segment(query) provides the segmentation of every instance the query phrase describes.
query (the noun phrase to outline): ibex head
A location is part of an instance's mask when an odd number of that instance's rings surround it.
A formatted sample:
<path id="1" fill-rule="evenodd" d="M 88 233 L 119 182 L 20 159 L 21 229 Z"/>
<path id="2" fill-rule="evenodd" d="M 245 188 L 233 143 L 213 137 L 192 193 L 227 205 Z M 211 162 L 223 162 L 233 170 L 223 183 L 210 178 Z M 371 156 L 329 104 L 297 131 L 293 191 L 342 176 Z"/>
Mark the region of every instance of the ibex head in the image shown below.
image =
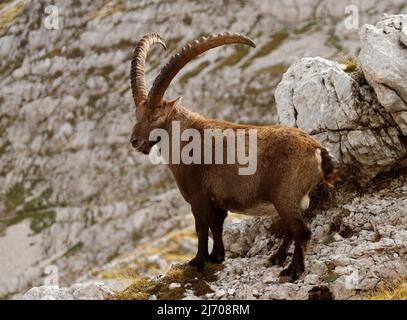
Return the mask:
<path id="1" fill-rule="evenodd" d="M 151 148 L 156 142 L 149 141 L 150 132 L 154 129 L 159 128 L 167 128 L 170 123 L 174 108 L 179 104 L 180 98 L 173 100 L 164 100 L 163 97 L 172 80 L 181 69 L 190 61 L 202 53 L 210 49 L 227 44 L 246 44 L 255 47 L 253 41 L 242 35 L 234 33 L 226 32 L 227 33 L 213 34 L 207 37 L 203 37 L 190 43 L 182 48 L 180 52 L 173 56 L 160 72 L 156 78 L 150 91 L 148 93 L 144 74 L 145 62 L 148 51 L 151 45 L 155 43 L 159 43 L 166 49 L 165 43 L 159 35 L 154 33 L 145 35 L 139 42 L 135 49 L 131 65 L 131 86 L 136 108 L 135 112 L 137 121 L 133 129 L 130 141 L 133 147 L 143 153 L 148 154 Z"/>

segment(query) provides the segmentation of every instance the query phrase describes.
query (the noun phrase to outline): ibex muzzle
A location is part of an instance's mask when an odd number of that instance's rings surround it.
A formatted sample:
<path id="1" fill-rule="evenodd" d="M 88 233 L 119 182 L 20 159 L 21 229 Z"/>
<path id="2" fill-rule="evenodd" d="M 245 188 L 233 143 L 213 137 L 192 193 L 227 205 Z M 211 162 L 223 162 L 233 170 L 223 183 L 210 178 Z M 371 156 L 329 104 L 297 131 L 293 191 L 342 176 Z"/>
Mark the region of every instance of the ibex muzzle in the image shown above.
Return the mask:
<path id="1" fill-rule="evenodd" d="M 203 37 L 188 44 L 165 65 L 155 80 L 149 93 L 147 89 L 144 74 L 145 62 L 148 50 L 152 44 L 159 43 L 165 48 L 165 44 L 159 35 L 153 33 L 142 37 L 135 50 L 131 66 L 131 86 L 136 108 L 136 121 L 130 141 L 134 147 L 145 154 L 149 153 L 155 142 L 149 142 L 150 133 L 155 129 L 164 129 L 171 135 L 172 121 L 179 121 L 181 130 L 194 129 L 202 134 L 207 129 L 217 129 L 233 131 L 254 129 L 257 133 L 257 171 L 251 175 L 239 175 L 239 164 L 202 164 L 169 163 L 168 165 L 185 200 L 190 204 L 195 220 L 196 230 L 198 237 L 198 251 L 195 258 L 188 262 L 189 266 L 202 270 L 206 261 L 220 263 L 224 261 L 225 251 L 222 239 L 223 225 L 228 211 L 252 215 L 272 214 L 273 209 L 277 211 L 285 227 L 285 238 L 277 251 L 270 259 L 270 263 L 281 265 L 285 262 L 290 244 L 294 241 L 295 245 L 294 255 L 289 266 L 281 272 L 280 276 L 289 281 L 294 281 L 303 273 L 305 249 L 311 237 L 311 232 L 303 220 L 302 213 L 309 206 L 309 193 L 322 181 L 331 186 L 339 178 L 337 172 L 326 149 L 310 136 L 299 129 L 277 125 L 269 126 L 242 125 L 219 120 L 208 119 L 180 105 L 180 99 L 170 100 L 163 99 L 166 90 L 177 73 L 190 61 L 207 50 L 227 44 L 242 44 L 255 47 L 253 41 L 243 35 L 227 32 Z M 214 242 L 212 252 L 208 254 L 208 234 L 210 229 L 212 233 Z"/>

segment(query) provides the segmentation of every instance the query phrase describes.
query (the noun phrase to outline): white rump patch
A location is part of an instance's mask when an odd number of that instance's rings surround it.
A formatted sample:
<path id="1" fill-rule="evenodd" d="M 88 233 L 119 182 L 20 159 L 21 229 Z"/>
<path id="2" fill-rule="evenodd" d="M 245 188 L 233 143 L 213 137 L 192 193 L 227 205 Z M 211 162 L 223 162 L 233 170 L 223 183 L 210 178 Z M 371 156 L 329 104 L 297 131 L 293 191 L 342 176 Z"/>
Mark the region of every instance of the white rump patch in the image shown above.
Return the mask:
<path id="1" fill-rule="evenodd" d="M 322 164 L 321 149 L 316 149 L 315 151 L 315 155 L 317 162 L 319 171 L 322 172 L 322 166 L 321 166 Z"/>
<path id="2" fill-rule="evenodd" d="M 307 193 L 301 200 L 301 201 L 300 205 L 302 210 L 304 211 L 309 208 L 310 199 Z"/>

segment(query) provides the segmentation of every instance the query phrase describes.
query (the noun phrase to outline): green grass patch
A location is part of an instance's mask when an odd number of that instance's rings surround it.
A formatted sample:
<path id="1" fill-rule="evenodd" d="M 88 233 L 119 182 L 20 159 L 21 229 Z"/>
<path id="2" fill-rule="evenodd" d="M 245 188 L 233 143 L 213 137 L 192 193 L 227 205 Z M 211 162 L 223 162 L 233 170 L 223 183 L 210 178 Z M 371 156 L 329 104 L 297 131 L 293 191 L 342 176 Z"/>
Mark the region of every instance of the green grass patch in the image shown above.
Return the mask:
<path id="1" fill-rule="evenodd" d="M 56 214 L 55 211 L 43 211 L 45 212 L 40 212 L 32 216 L 30 226 L 31 230 L 36 234 L 40 233 L 40 232 L 49 227 L 55 222 L 55 218 Z"/>
<path id="2" fill-rule="evenodd" d="M 110 74 L 110 73 L 114 71 L 114 67 L 110 65 L 107 66 L 98 68 L 96 68 L 92 67 L 87 70 L 87 74 L 90 76 L 103 76 L 107 80 Z"/>
<path id="3" fill-rule="evenodd" d="M 190 79 L 196 76 L 202 72 L 210 63 L 209 61 L 204 61 L 197 66 L 197 67 L 190 71 L 180 78 L 179 82 L 183 85 L 187 83 Z"/>
<path id="4" fill-rule="evenodd" d="M 273 87 L 271 86 L 252 87 L 250 85 L 254 79 L 255 78 L 262 74 L 269 74 L 271 77 L 276 78 L 281 78 L 283 74 L 287 71 L 288 67 L 288 65 L 282 64 L 274 64 L 276 65 L 272 65 L 256 70 L 255 75 L 249 82 L 247 87 L 245 89 L 245 94 L 248 95 L 258 95 L 265 92 L 271 92 L 272 89 L 273 91 Z"/>
<path id="5" fill-rule="evenodd" d="M 67 52 L 66 57 L 69 59 L 73 59 L 80 58 L 84 57 L 85 53 L 80 48 L 76 47 Z"/>
<path id="6" fill-rule="evenodd" d="M 52 190 L 49 188 L 44 191 L 38 196 L 27 201 L 34 187 L 39 181 L 34 181 L 32 187 L 28 190 L 25 189 L 22 183 L 17 183 L 7 190 L 3 196 L 4 205 L 6 214 L 0 218 L 0 227 L 2 228 L 16 224 L 26 219 L 30 219 L 30 227 L 34 234 L 38 233 L 52 225 L 55 221 L 56 212 L 49 209 L 50 205 L 49 200 L 52 194 Z"/>
<path id="7" fill-rule="evenodd" d="M 27 212 L 30 211 L 34 211 L 44 209 L 49 207 L 49 198 L 50 198 L 52 194 L 52 189 L 48 188 L 38 197 L 24 203 L 23 208 L 23 210 Z"/>
<path id="8" fill-rule="evenodd" d="M 98 100 L 104 97 L 106 95 L 103 93 L 99 93 L 90 95 L 89 96 L 87 105 L 94 108 L 96 108 L 96 104 Z"/>
<path id="9" fill-rule="evenodd" d="M 212 70 L 212 71 L 216 70 L 221 69 L 226 66 L 232 66 L 238 63 L 249 53 L 250 49 L 248 46 L 241 45 L 237 45 L 236 47 L 235 45 L 235 52 L 233 53 L 229 56 L 220 61 Z"/>
<path id="10" fill-rule="evenodd" d="M 284 64 L 273 64 L 275 65 L 271 65 L 258 70 L 256 73 L 256 74 L 263 73 L 267 73 L 274 76 L 283 74 L 287 71 L 288 67 L 288 65 Z"/>
<path id="11" fill-rule="evenodd" d="M 49 80 L 54 80 L 62 76 L 63 74 L 64 73 L 60 70 L 57 71 L 48 77 Z"/>
<path id="12" fill-rule="evenodd" d="M 56 48 L 54 49 L 53 49 L 46 54 L 46 57 L 52 59 L 52 58 L 62 56 L 62 53 L 60 48 Z"/>
<path id="13" fill-rule="evenodd" d="M 301 27 L 294 30 L 294 34 L 300 35 L 305 33 L 309 31 L 312 27 L 316 25 L 316 21 L 308 21 Z"/>
<path id="14" fill-rule="evenodd" d="M 338 274 L 334 272 L 330 272 L 329 274 L 324 277 L 323 281 L 329 283 L 331 283 L 335 281 L 339 278 L 339 275 Z"/>
<path id="15" fill-rule="evenodd" d="M 17 183 L 7 190 L 4 196 L 4 201 L 6 214 L 11 212 L 24 203 L 25 195 L 25 191 L 22 183 Z"/>
<path id="16" fill-rule="evenodd" d="M 250 66 L 255 59 L 265 56 L 269 54 L 274 50 L 276 49 L 288 38 L 289 34 L 285 31 L 281 31 L 273 35 L 272 36 L 270 40 L 264 45 L 247 61 L 240 67 L 245 68 L 249 66 Z"/>
<path id="17" fill-rule="evenodd" d="M 64 257 L 70 257 L 74 255 L 82 249 L 84 245 L 82 241 L 80 241 L 74 245 L 67 250 L 64 254 Z"/>
<path id="18" fill-rule="evenodd" d="M 192 17 L 188 15 L 186 15 L 182 20 L 185 25 L 190 26 L 192 23 Z"/>
<path id="19" fill-rule="evenodd" d="M 343 51 L 343 47 L 340 45 L 340 41 L 339 37 L 335 34 L 335 29 L 333 28 L 328 32 L 328 36 L 325 42 L 325 45 L 331 47 L 335 48 L 337 51 L 338 52 Z"/>
<path id="20" fill-rule="evenodd" d="M 155 295 L 160 300 L 177 300 L 182 299 L 187 289 L 191 289 L 196 296 L 201 296 L 207 293 L 213 292 L 208 283 L 217 280 L 215 273 L 223 268 L 223 265 L 207 263 L 203 273 L 192 270 L 185 265 L 173 265 L 166 275 L 158 279 L 153 280 L 146 277 L 138 279 L 136 281 L 123 291 L 116 293 L 108 298 L 112 300 L 147 300 L 151 295 Z M 181 286 L 177 288 L 170 289 L 169 287 L 171 283 L 179 283 Z"/>

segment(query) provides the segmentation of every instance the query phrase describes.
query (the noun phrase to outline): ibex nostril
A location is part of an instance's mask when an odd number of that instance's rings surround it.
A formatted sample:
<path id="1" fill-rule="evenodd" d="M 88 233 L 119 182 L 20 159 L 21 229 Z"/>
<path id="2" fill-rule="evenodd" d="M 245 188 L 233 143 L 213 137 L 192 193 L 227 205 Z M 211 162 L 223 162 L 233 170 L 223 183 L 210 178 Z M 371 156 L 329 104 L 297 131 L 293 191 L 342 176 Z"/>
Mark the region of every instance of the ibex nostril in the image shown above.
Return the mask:
<path id="1" fill-rule="evenodd" d="M 132 146 L 135 147 L 138 145 L 138 141 L 137 138 L 131 138 L 130 143 L 131 141 Z"/>

